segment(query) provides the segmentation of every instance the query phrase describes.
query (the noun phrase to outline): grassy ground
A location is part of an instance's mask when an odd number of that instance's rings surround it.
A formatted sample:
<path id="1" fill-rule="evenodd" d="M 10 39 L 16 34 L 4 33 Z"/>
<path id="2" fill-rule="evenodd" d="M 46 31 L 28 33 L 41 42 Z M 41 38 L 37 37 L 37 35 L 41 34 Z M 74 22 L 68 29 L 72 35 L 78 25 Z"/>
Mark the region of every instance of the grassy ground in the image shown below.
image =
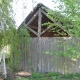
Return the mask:
<path id="1" fill-rule="evenodd" d="M 29 78 L 25 77 L 27 78 L 22 77 L 18 77 L 17 80 L 80 80 L 80 74 L 79 73 L 73 74 L 68 74 L 62 75 L 58 73 L 53 73 L 52 72 L 45 74 L 33 73 L 32 76 L 28 77 Z"/>

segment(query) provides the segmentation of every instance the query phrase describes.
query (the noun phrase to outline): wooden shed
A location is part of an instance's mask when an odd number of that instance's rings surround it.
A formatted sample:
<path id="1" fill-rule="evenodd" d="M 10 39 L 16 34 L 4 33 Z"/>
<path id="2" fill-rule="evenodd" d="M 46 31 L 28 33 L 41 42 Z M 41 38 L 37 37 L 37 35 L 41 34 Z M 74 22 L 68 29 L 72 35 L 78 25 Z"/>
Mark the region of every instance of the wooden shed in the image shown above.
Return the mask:
<path id="1" fill-rule="evenodd" d="M 56 22 L 52 20 L 47 17 L 47 13 L 45 9 L 50 9 L 48 8 L 42 4 L 40 2 L 30 13 L 25 19 L 22 23 L 19 28 L 23 27 L 25 21 L 26 27 L 28 30 L 31 37 L 30 40 L 31 40 L 29 45 L 25 48 L 29 49 L 24 53 L 22 53 L 20 67 L 21 70 L 28 71 L 44 72 L 49 72 L 53 71 L 54 72 L 67 73 L 76 72 L 76 62 L 71 60 L 71 59 L 61 56 L 62 57 L 57 57 L 57 61 L 56 58 L 56 56 L 54 56 L 55 51 L 58 53 L 58 51 L 63 50 L 64 50 L 64 46 L 62 47 L 57 47 L 57 44 L 61 44 L 57 39 L 63 40 L 62 39 L 65 37 L 69 37 L 69 35 L 66 31 L 61 28 L 61 23 L 59 23 L 57 28 L 56 28 L 60 33 L 64 33 L 66 34 L 61 34 L 63 35 L 57 33 L 56 31 L 52 31 L 51 28 L 53 27 L 57 27 L 55 26 L 47 26 L 43 27 L 45 26 L 41 25 L 47 22 L 50 22 L 54 24 L 56 23 Z M 53 53 L 53 55 L 49 55 L 48 53 Z M 53 49 L 55 46 L 55 50 L 54 52 Z M 78 68 L 77 71 L 79 71 L 78 69 L 80 68 Z M 22 49 L 24 49 L 23 47 Z M 70 63 L 71 61 L 71 65 Z M 57 34 L 59 35 L 56 35 Z"/>

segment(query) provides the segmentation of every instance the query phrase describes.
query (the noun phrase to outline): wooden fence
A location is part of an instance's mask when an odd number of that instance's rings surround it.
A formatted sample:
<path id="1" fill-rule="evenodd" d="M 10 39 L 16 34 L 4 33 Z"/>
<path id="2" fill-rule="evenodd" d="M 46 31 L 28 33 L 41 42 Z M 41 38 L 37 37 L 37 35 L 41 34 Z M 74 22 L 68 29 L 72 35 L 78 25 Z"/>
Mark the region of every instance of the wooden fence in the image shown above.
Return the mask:
<path id="1" fill-rule="evenodd" d="M 61 54 L 58 52 L 63 51 L 64 51 L 65 47 L 66 49 L 65 45 L 61 45 L 63 46 L 60 45 L 64 42 L 67 42 L 73 46 L 75 46 L 71 43 L 73 42 L 73 43 L 77 41 L 80 42 L 79 39 L 77 40 L 70 38 L 51 38 L 45 37 L 47 38 L 43 37 L 40 37 L 42 38 L 33 38 L 29 39 L 31 40 L 29 45 L 28 46 L 26 45 L 23 46 L 21 50 L 24 50 L 24 46 L 26 46 L 27 50 L 23 53 L 22 51 L 21 57 L 20 68 L 22 70 L 29 71 L 44 72 L 59 72 L 63 74 L 68 73 L 75 73 L 80 72 L 80 61 L 78 58 L 77 60 L 72 58 L 65 57 L 62 55 L 63 56 L 59 56 L 53 55 L 56 53 Z"/>

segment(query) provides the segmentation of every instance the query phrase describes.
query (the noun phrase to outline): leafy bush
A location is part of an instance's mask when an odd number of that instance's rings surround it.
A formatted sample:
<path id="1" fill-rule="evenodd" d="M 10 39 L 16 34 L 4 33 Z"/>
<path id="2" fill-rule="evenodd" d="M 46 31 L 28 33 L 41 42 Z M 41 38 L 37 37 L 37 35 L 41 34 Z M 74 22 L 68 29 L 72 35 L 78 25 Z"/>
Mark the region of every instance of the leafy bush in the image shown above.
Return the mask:
<path id="1" fill-rule="evenodd" d="M 76 73 L 74 76 L 76 77 L 80 77 L 80 73 Z"/>
<path id="2" fill-rule="evenodd" d="M 74 74 L 65 74 L 61 77 L 64 78 L 70 79 L 74 78 Z"/>
<path id="3" fill-rule="evenodd" d="M 17 80 L 28 80 L 30 79 L 19 77 L 18 78 Z"/>
<path id="4" fill-rule="evenodd" d="M 53 76 L 60 76 L 60 73 L 56 72 L 50 72 L 46 74 L 48 75 L 46 76 L 50 76 L 48 77 Z"/>
<path id="5" fill-rule="evenodd" d="M 35 78 L 40 78 L 41 77 L 39 73 L 34 72 L 33 74 L 32 72 L 32 77 Z"/>

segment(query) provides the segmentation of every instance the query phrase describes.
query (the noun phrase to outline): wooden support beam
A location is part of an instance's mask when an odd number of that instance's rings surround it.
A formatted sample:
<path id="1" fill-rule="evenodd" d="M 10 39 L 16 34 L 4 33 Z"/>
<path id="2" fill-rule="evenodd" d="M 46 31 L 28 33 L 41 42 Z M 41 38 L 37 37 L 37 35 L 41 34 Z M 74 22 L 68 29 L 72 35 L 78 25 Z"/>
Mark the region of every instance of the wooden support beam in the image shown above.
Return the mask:
<path id="1" fill-rule="evenodd" d="M 34 30 L 27 26 L 26 28 L 32 32 L 36 35 L 38 36 L 38 33 L 34 31 Z"/>
<path id="2" fill-rule="evenodd" d="M 58 26 L 64 31 L 68 34 L 69 34 L 63 27 L 62 29 L 62 24 L 57 22 L 56 21 L 52 19 L 51 22 L 52 20 L 53 24 Z M 45 11 L 41 9 L 41 11 L 47 18 L 47 12 L 45 12 Z M 42 34 L 46 32 L 46 29 L 45 31 L 40 34 Z"/>
<path id="3" fill-rule="evenodd" d="M 51 28 L 52 27 L 47 27 L 47 29 L 46 29 L 43 31 L 42 31 L 41 35 L 45 33 L 45 32 Z"/>
<path id="4" fill-rule="evenodd" d="M 45 11 L 41 9 L 41 11 L 47 18 L 47 12 L 45 12 Z M 53 22 L 56 23 L 55 20 L 53 20 L 49 19 Z"/>
<path id="5" fill-rule="evenodd" d="M 54 20 L 50 20 L 54 23 L 52 24 L 59 26 L 61 28 L 62 25 Z M 45 11 L 41 9 L 41 11 L 47 18 L 47 12 L 45 12 Z"/>
<path id="6" fill-rule="evenodd" d="M 37 11 L 32 18 L 28 21 L 27 26 L 29 25 L 38 14 L 39 11 Z"/>
<path id="7" fill-rule="evenodd" d="M 58 26 L 64 31 L 68 33 L 66 34 L 69 34 L 66 30 L 62 28 L 62 24 L 55 21 L 56 20 L 50 20 L 54 23 L 53 24 Z M 45 11 L 41 9 L 41 11 L 47 18 L 47 12 L 45 12 Z M 42 32 L 41 34 L 43 34 Z M 44 32 L 45 34 L 45 31 Z"/>
<path id="8" fill-rule="evenodd" d="M 57 22 L 54 20 L 50 19 L 53 23 L 54 27 L 56 25 L 60 27 L 61 29 L 62 27 L 61 28 L 62 24 Z M 41 11 L 47 18 L 47 12 L 45 12 L 45 11 L 41 9 Z M 64 29 L 63 28 L 63 30 L 64 30 Z"/>
<path id="9" fill-rule="evenodd" d="M 41 33 L 41 26 L 42 22 L 41 24 L 42 18 L 41 9 L 39 7 L 38 19 L 38 37 L 40 37 Z"/>
<path id="10" fill-rule="evenodd" d="M 34 19 L 38 14 L 39 11 L 37 11 L 32 18 L 28 21 L 27 26 L 26 28 L 32 32 L 36 35 L 38 36 L 38 33 L 34 31 L 34 30 L 29 27 L 29 25 Z"/>
<path id="11" fill-rule="evenodd" d="M 47 16 L 47 13 L 43 10 L 41 8 L 41 12 L 46 16 Z"/>

